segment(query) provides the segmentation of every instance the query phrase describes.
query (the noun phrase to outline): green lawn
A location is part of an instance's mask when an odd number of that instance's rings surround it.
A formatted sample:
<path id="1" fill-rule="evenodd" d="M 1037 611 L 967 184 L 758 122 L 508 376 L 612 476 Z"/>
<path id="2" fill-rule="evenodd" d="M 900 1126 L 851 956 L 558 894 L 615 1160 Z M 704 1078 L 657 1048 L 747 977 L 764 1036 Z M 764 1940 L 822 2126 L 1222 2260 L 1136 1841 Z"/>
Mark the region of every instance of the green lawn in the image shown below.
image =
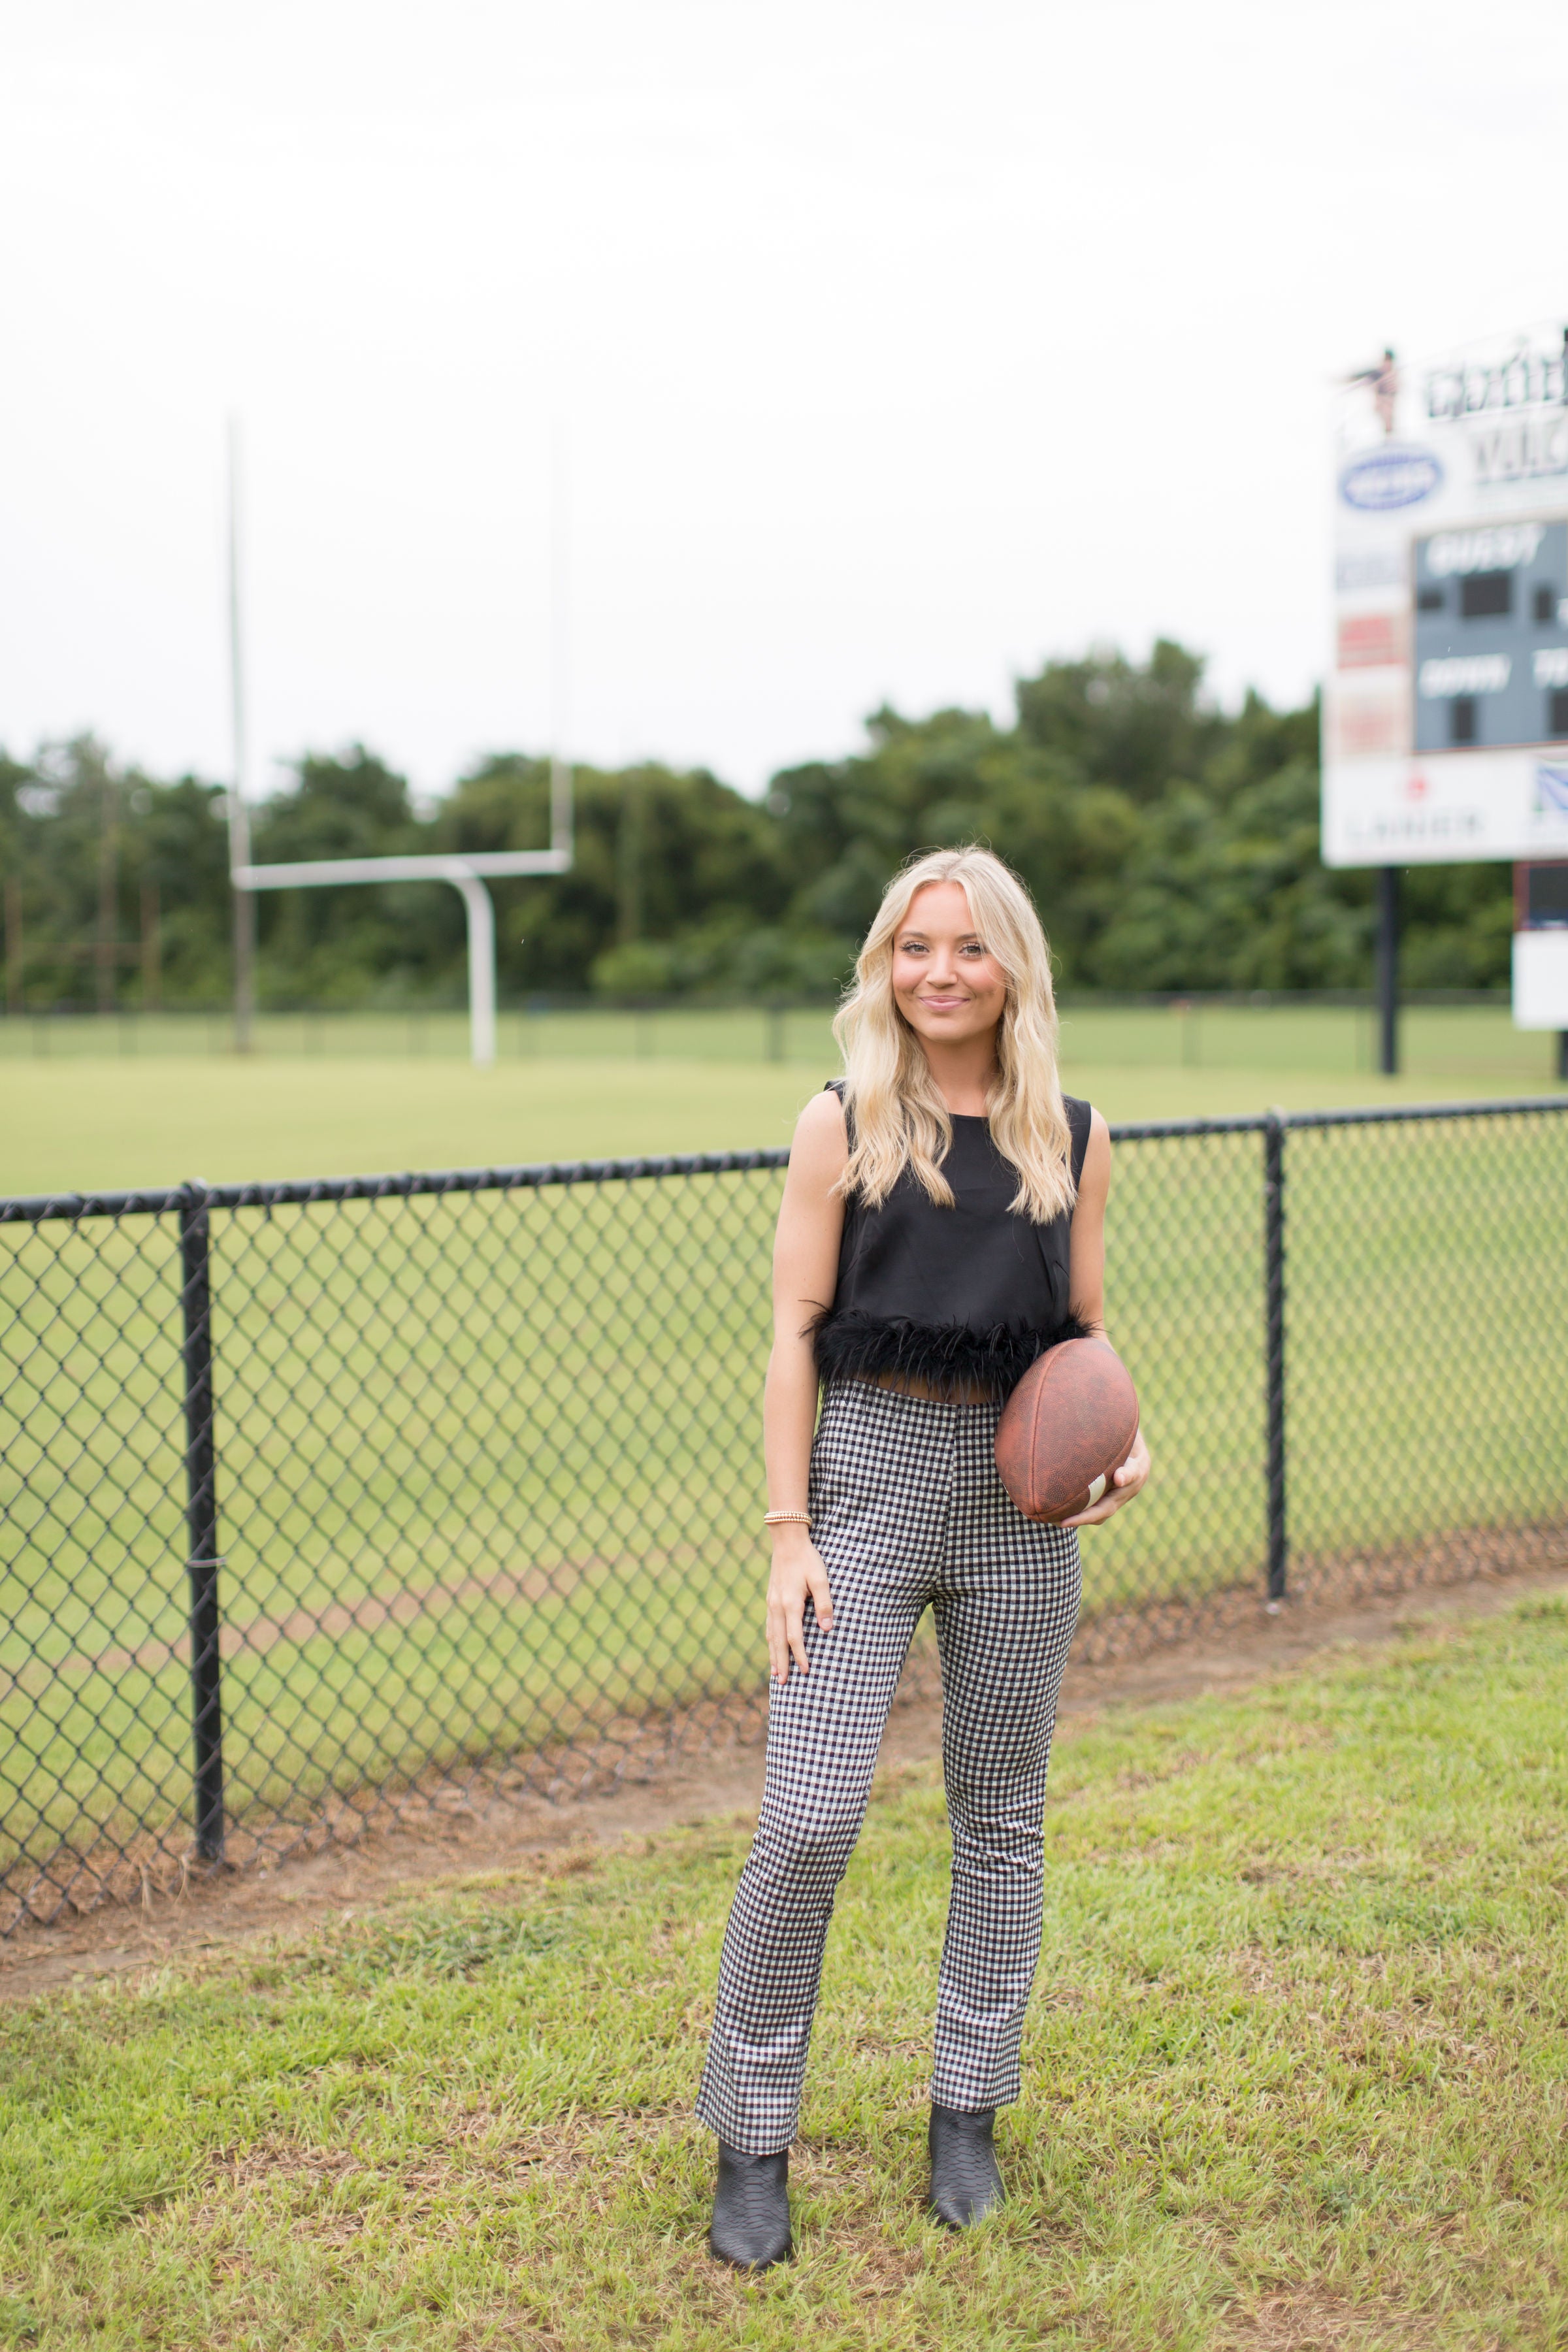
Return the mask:
<path id="1" fill-rule="evenodd" d="M 1568 1610 L 1540 1599 L 1473 1628 L 1432 1631 L 1237 1698 L 1102 1717 L 1060 1742 L 1047 1811 L 1046 1944 L 1026 2046 L 1025 2096 L 999 2128 L 1011 2202 L 974 2236 L 953 2240 L 922 2220 L 924 2074 L 947 1872 L 941 1790 L 931 1769 L 910 1770 L 877 1803 L 838 1906 L 795 2176 L 798 2260 L 758 2283 L 712 2266 L 702 2247 L 711 2146 L 690 2115 L 727 1900 L 748 1831 L 740 1821 L 679 1832 L 636 1850 L 451 1885 L 295 1944 L 218 1953 L 13 2012 L 0 2047 L 0 2342 L 216 2352 L 656 2347 L 1082 2347 L 1090 2352 L 1331 2347 L 1341 2352 L 1487 2352 L 1568 2341 Z"/>
<path id="2" fill-rule="evenodd" d="M 436 1762 L 549 1747 L 593 1724 L 727 1693 L 755 1680 L 761 1470 L 757 1436 L 776 1173 L 221 1214 L 215 1223 L 221 1588 L 226 1638 L 225 1728 L 231 1814 L 308 1818 L 326 1790 L 387 1784 Z M 185 1838 L 190 1747 L 176 1245 L 167 1220 L 0 1228 L 0 1780 L 11 1858 L 109 1831 L 147 1852 Z M 1293 1136 L 1289 1175 L 1290 1531 L 1299 1559 L 1377 1552 L 1462 1529 L 1557 1521 L 1564 1506 L 1556 1402 L 1568 1377 L 1568 1250 L 1558 1223 L 1568 1124 L 1551 1119 Z M 816 1070 L 800 1064 L 532 1059 L 478 1074 L 455 1061 L 225 1059 L 12 1062 L 4 1071 L 16 1188 L 551 1158 L 782 1141 Z M 1090 1612 L 1256 1580 L 1264 1558 L 1260 1139 L 1247 1135 L 1121 1145 L 1112 1196 L 1108 1297 L 1112 1331 L 1135 1371 L 1159 1470 L 1150 1495 L 1085 1547 Z M 1310 1072 L 1106 1067 L 1068 1076 L 1115 1115 L 1321 1097 Z M 1337 1091 L 1376 1096 L 1380 1082 L 1351 1075 Z"/>
<path id="3" fill-rule="evenodd" d="M 223 1050 L 223 1024 L 170 1022 L 121 1032 L 133 1051 L 104 1053 L 105 1031 L 95 1022 L 52 1024 L 47 1055 L 29 1051 L 34 1023 L 0 1024 L 0 1193 L 327 1174 L 784 1145 L 804 1099 L 838 1066 L 825 1013 L 793 1013 L 784 1024 L 783 1061 L 768 1062 L 765 1017 L 755 1013 L 661 1013 L 643 1022 L 647 1055 L 637 1055 L 638 1015 L 593 1013 L 504 1017 L 498 1066 L 477 1073 L 462 1061 L 466 1031 L 458 1017 L 318 1016 L 262 1024 L 260 1053 L 243 1064 Z M 1413 1101 L 1553 1091 L 1552 1039 L 1513 1031 L 1505 1010 L 1417 1009 L 1405 1017 L 1405 1076 L 1388 1083 L 1372 1073 L 1368 1016 L 1354 1010 L 1207 1008 L 1193 1013 L 1068 1008 L 1062 1025 L 1066 1082 L 1117 1119 L 1160 1118 L 1387 1100 Z"/>

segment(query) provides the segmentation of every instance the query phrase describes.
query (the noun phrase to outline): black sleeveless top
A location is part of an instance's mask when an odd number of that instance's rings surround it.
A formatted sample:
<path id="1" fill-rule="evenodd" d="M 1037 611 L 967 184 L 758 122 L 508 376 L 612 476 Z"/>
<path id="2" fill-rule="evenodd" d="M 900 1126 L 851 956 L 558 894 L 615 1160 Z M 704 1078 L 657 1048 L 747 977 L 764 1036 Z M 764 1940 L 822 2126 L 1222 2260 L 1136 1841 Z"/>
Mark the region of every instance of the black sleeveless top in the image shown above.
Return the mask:
<path id="1" fill-rule="evenodd" d="M 1069 1306 L 1070 1212 L 1042 1225 L 1008 1207 L 1018 1188 L 1018 1171 L 996 1150 L 985 1118 L 953 1116 L 952 1146 L 942 1167 L 956 1202 L 951 1209 L 933 1202 L 907 1167 L 879 1208 L 852 1197 L 846 1205 L 835 1297 L 812 1323 L 818 1370 L 824 1381 L 895 1373 L 920 1378 L 940 1391 L 974 1391 L 1003 1400 L 1045 1348 L 1084 1332 Z M 1088 1102 L 1066 1097 L 1075 1186 L 1081 1178 L 1091 1115 Z M 843 1080 L 830 1083 L 842 1100 Z"/>

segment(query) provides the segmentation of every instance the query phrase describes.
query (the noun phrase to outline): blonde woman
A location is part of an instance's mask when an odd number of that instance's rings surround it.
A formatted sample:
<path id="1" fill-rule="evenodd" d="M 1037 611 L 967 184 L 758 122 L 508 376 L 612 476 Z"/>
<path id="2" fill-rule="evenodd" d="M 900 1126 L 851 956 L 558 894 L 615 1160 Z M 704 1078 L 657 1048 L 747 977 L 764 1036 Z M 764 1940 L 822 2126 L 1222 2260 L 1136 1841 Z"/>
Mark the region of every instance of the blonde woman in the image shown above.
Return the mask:
<path id="1" fill-rule="evenodd" d="M 1111 1150 L 1103 1118 L 1060 1091 L 1047 945 L 1026 889 L 990 852 L 972 847 L 917 858 L 890 885 L 859 955 L 856 985 L 836 1024 L 846 1070 L 800 1117 L 774 1244 L 774 1337 L 765 1389 L 764 1435 L 773 1565 L 766 1605 L 771 1696 L 763 1811 L 729 1918 L 698 2113 L 720 2139 L 711 2251 L 745 2269 L 784 2260 L 791 2248 L 787 2178 L 826 1936 L 837 1887 L 860 1830 L 883 1726 L 919 1616 L 931 1607 L 942 1667 L 944 1777 L 952 1843 L 952 1895 L 939 1979 L 930 2136 L 931 2210 L 953 2228 L 981 2218 L 1003 2195 L 991 2134 L 995 2109 L 1018 2096 L 1020 2032 L 1041 1941 L 1042 1808 L 1057 1697 L 1079 1606 L 1079 1527 L 1106 1519 L 1144 1485 L 1150 1466 L 1142 1436 L 1098 1506 L 1059 1528 L 1024 1520 L 999 1482 L 992 1448 L 1001 1402 L 1040 1351 L 1063 1337 L 1103 1329 L 1103 1224 Z"/>

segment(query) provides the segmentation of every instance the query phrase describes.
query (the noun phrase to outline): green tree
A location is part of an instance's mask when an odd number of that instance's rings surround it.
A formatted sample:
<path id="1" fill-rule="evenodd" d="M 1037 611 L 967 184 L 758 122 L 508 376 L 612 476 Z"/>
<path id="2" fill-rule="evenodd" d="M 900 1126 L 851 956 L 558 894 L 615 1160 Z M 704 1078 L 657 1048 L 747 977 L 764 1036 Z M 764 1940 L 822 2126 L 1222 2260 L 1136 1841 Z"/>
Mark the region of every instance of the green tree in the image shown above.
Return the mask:
<path id="1" fill-rule="evenodd" d="M 1140 667 L 1115 650 L 1094 652 L 1077 661 L 1048 661 L 1036 677 L 1020 681 L 1016 692 L 1019 733 L 1026 740 L 1068 760 L 1085 779 L 1112 786 L 1141 803 L 1158 801 L 1178 782 L 1201 780 L 1225 742 L 1230 725 L 1203 697 L 1204 660 L 1169 640 L 1158 639 L 1147 664 Z"/>
<path id="2" fill-rule="evenodd" d="M 95 738 L 43 746 L 28 766 L 0 757 L 0 859 L 13 908 L 19 903 L 26 961 L 25 1003 L 37 1006 L 138 1003 L 142 993 L 142 934 L 144 911 L 155 923 L 163 1000 L 171 1003 L 207 1001 L 221 990 L 226 976 L 226 854 L 212 806 L 222 795 L 191 779 L 167 785 L 119 767 Z"/>
<path id="3" fill-rule="evenodd" d="M 258 894 L 258 985 L 263 1003 L 337 1004 L 401 1002 L 437 992 L 461 952 L 460 908 L 456 944 L 444 902 L 455 896 L 442 884 L 384 884 L 288 889 Z M 358 744 L 341 757 L 309 755 L 298 761 L 291 788 L 260 803 L 252 819 L 253 845 L 259 864 L 419 854 L 430 845 L 431 826 L 415 814 L 405 779 Z"/>
<path id="4" fill-rule="evenodd" d="M 1205 693 L 1201 658 L 1163 639 L 1142 664 L 1101 648 L 1017 681 L 1015 722 L 957 708 L 918 718 L 878 709 L 858 751 L 783 771 L 756 804 L 710 774 L 656 765 L 576 771 L 576 858 L 569 874 L 494 883 L 502 992 L 827 992 L 844 979 L 888 879 L 913 851 L 970 840 L 987 842 L 1019 869 L 1041 907 L 1064 988 L 1149 991 L 1366 987 L 1372 979 L 1373 877 L 1325 869 L 1318 853 L 1318 706 L 1277 711 L 1255 693 L 1226 713 Z M 23 762 L 0 757 L 0 872 L 22 892 L 31 1003 L 92 1002 L 106 970 L 116 1003 L 136 1003 L 142 982 L 134 952 L 95 963 L 95 939 L 136 941 L 145 890 L 156 892 L 166 1002 L 220 1002 L 228 987 L 230 908 L 222 792 L 195 776 L 164 783 L 121 768 L 86 736 Z M 487 757 L 429 812 L 415 809 L 405 779 L 363 746 L 300 760 L 289 787 L 255 811 L 256 851 L 266 861 L 541 847 L 549 839 L 549 764 L 518 751 Z M 436 883 L 263 894 L 258 906 L 263 1002 L 460 1002 L 466 982 L 465 916 L 454 891 Z M 1506 865 L 1412 868 L 1405 878 L 1404 978 L 1412 986 L 1501 986 L 1507 976 L 1511 913 Z"/>
<path id="5" fill-rule="evenodd" d="M 730 983 L 730 950 L 784 916 L 789 895 L 777 854 L 776 824 L 767 813 L 703 771 L 678 772 L 649 764 L 616 772 L 582 766 L 574 773 L 575 856 L 568 876 L 496 882 L 498 963 L 503 984 L 514 990 L 575 991 L 593 985 L 637 992 Z M 435 821 L 438 846 L 452 849 L 542 847 L 549 827 L 549 763 L 514 754 L 493 757 L 459 782 Z"/>

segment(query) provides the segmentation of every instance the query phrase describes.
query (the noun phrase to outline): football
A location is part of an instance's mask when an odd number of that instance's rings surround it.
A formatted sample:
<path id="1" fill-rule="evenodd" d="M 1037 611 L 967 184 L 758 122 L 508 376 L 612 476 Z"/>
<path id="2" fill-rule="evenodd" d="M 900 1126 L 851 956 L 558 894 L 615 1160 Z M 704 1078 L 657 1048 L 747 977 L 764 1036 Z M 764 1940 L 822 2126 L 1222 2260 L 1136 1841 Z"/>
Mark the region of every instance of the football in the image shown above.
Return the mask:
<path id="1" fill-rule="evenodd" d="M 1026 1518 L 1052 1523 L 1075 1517 L 1099 1501 L 1130 1453 L 1139 1426 L 1139 1402 L 1131 1378 L 1109 1342 L 1098 1338 L 1067 1339 L 1040 1355 L 1009 1397 L 999 1421 L 994 1446 L 997 1469 L 1009 1496 Z"/>

